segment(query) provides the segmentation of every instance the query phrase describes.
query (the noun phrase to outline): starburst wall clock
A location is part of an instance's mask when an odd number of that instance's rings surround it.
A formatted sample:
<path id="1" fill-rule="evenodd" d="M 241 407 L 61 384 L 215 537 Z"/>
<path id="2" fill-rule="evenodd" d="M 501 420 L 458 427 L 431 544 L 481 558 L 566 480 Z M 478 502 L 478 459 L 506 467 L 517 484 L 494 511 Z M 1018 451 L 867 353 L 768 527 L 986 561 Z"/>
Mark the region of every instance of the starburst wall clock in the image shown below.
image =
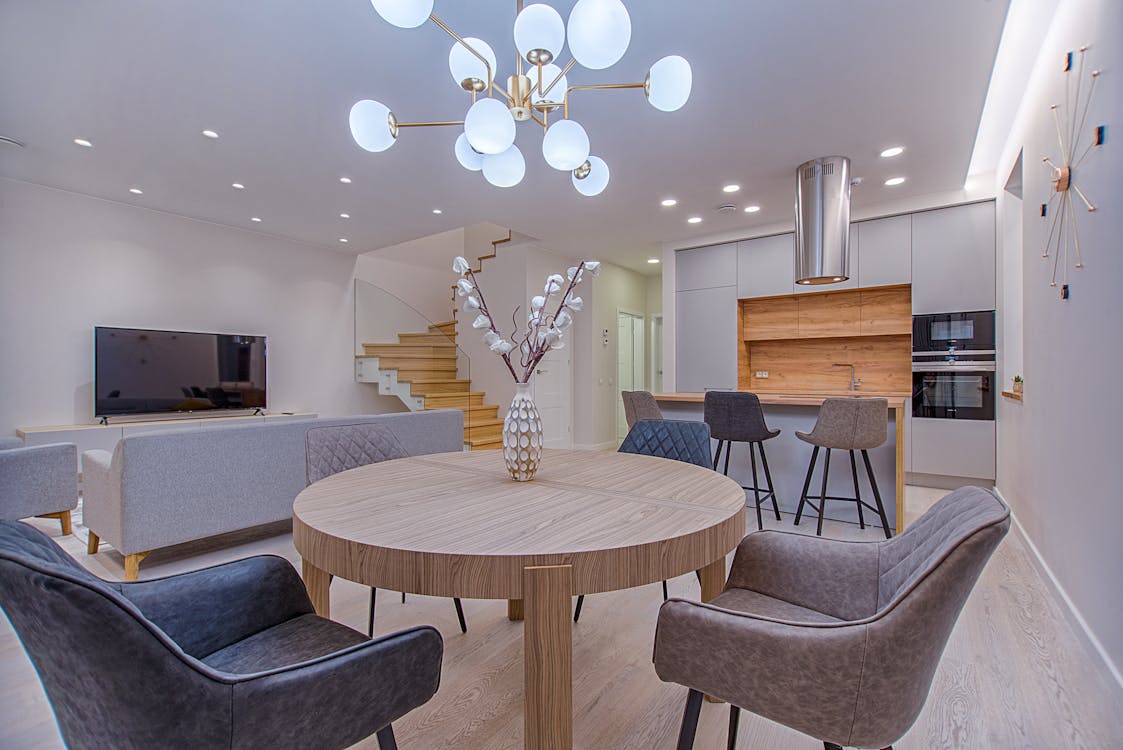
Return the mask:
<path id="1" fill-rule="evenodd" d="M 1059 154 L 1055 160 L 1046 155 L 1042 161 L 1052 169 L 1052 194 L 1047 203 L 1041 204 L 1041 218 L 1052 219 L 1042 258 L 1054 260 L 1050 287 L 1058 286 L 1058 270 L 1061 271 L 1061 299 L 1069 299 L 1068 267 L 1070 251 L 1074 257 L 1076 270 L 1085 267 L 1081 253 L 1077 220 L 1081 207 L 1075 204 L 1074 192 L 1088 212 L 1096 212 L 1096 207 L 1076 183 L 1076 174 L 1088 157 L 1104 144 L 1106 137 L 1106 125 L 1095 125 L 1088 133 L 1090 137 L 1083 152 L 1079 151 L 1085 140 L 1085 125 L 1097 82 L 1101 74 L 1099 69 L 1092 70 L 1086 92 L 1082 97 L 1085 62 L 1088 45 L 1079 48 L 1079 57 L 1074 96 L 1071 91 L 1070 80 L 1074 71 L 1074 52 L 1066 53 L 1063 73 L 1065 82 L 1063 106 L 1054 105 L 1050 106 L 1057 132 Z"/>

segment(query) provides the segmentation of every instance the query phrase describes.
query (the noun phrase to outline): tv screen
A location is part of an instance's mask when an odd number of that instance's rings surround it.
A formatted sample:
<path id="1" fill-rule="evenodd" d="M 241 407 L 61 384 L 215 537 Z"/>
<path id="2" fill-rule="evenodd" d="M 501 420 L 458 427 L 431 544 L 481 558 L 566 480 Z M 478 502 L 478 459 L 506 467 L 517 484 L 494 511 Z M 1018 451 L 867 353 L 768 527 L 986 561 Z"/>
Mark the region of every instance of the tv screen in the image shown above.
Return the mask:
<path id="1" fill-rule="evenodd" d="M 266 337 L 256 336 L 106 327 L 95 327 L 95 412 L 97 417 L 124 415 L 266 408 Z"/>

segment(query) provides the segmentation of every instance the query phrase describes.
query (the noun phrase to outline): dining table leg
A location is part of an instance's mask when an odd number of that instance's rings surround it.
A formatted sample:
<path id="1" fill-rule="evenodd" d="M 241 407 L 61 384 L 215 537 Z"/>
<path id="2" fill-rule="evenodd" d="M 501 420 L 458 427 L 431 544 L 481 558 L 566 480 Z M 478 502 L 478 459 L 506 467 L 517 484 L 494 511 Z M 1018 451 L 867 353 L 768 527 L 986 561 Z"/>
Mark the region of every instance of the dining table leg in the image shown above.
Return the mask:
<path id="1" fill-rule="evenodd" d="M 513 622 L 522 621 L 524 618 L 524 603 L 522 599 L 513 599 L 508 601 L 508 620 Z"/>
<path id="2" fill-rule="evenodd" d="M 330 591 L 331 575 L 327 572 L 310 563 L 306 558 L 302 558 L 302 577 L 316 614 L 326 618 L 330 618 Z"/>
<path id="3" fill-rule="evenodd" d="M 530 750 L 570 750 L 572 746 L 573 699 L 572 694 L 572 620 L 570 608 L 574 585 L 572 566 L 568 565 L 527 566 L 523 570 L 524 641 L 525 749 Z"/>

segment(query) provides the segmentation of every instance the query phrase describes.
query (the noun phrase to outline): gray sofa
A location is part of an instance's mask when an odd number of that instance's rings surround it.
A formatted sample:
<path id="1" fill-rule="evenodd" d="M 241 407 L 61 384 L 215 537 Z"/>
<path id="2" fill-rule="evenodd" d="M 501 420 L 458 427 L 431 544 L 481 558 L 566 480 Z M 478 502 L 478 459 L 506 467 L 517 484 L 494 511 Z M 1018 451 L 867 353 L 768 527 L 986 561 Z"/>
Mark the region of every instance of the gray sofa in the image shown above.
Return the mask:
<path id="1" fill-rule="evenodd" d="M 463 414 L 455 409 L 421 412 L 314 419 L 287 423 L 141 434 L 122 438 L 112 454 L 100 450 L 86 451 L 82 457 L 84 493 L 83 521 L 90 530 L 89 553 L 96 553 L 101 538 L 113 545 L 125 558 L 125 580 L 136 580 L 139 563 L 151 550 L 290 518 L 295 497 L 307 485 L 306 432 L 315 427 L 376 422 L 388 427 L 410 456 L 463 449 Z"/>
<path id="2" fill-rule="evenodd" d="M 74 469 L 77 459 L 77 446 L 71 442 L 27 447 L 17 438 L 0 438 L 0 520 L 17 520 L 34 516 L 52 517 L 60 520 L 62 532 L 65 536 L 71 534 L 71 511 L 77 506 L 78 494 L 77 476 Z"/>

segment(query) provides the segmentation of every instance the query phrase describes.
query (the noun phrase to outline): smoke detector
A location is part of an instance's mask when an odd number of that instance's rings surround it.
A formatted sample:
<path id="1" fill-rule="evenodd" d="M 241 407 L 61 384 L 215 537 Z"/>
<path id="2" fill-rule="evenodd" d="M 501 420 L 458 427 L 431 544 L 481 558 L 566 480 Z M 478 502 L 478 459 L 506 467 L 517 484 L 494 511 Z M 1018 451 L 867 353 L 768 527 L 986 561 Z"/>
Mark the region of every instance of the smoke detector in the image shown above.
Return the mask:
<path id="1" fill-rule="evenodd" d="M 716 207 L 716 212 L 728 214 L 737 212 L 737 208 L 734 204 L 726 203 L 727 204 L 722 204 Z"/>

